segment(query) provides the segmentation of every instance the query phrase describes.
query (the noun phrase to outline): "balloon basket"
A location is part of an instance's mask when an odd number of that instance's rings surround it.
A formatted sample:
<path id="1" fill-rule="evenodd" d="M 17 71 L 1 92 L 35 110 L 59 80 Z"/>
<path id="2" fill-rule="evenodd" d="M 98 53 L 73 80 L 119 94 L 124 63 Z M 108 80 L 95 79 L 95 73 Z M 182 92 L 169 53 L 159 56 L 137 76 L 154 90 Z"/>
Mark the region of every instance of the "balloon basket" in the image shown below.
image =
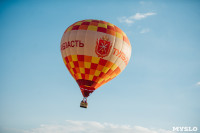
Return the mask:
<path id="1" fill-rule="evenodd" d="M 81 101 L 80 106 L 80 107 L 85 108 L 89 107 L 88 106 L 88 103 L 87 102 Z"/>

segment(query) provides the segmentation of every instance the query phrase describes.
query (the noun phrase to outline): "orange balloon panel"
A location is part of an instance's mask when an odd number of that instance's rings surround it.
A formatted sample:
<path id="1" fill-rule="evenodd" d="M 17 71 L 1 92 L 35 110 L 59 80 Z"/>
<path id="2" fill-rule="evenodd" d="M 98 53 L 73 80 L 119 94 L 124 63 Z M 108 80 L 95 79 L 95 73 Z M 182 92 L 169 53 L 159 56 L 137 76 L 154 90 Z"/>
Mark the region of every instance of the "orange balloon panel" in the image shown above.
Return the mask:
<path id="1" fill-rule="evenodd" d="M 67 68 L 73 77 L 77 82 L 79 86 L 84 97 L 88 97 L 90 93 L 91 93 L 99 87 L 104 84 L 111 80 L 115 77 L 125 68 L 128 63 L 130 59 L 131 53 L 131 46 L 129 41 L 125 33 L 113 24 L 104 21 L 98 20 L 84 20 L 76 22 L 69 27 L 67 29 L 64 33 L 61 42 L 61 51 L 64 62 Z"/>

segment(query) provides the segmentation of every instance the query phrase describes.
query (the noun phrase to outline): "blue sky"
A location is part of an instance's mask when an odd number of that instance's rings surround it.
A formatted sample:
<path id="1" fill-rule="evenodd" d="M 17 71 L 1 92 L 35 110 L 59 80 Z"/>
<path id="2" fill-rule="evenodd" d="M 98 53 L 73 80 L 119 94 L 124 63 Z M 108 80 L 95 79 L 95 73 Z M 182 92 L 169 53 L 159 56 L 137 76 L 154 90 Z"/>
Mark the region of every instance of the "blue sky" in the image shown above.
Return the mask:
<path id="1" fill-rule="evenodd" d="M 66 1 L 0 1 L 0 60 L 1 64 L 0 75 L 0 131 L 7 133 L 44 133 L 52 131 L 55 133 L 88 132 L 125 132 L 150 133 L 167 133 L 171 132 L 173 126 L 187 126 L 200 128 L 200 105 L 198 101 L 200 100 L 200 47 L 199 43 L 200 25 L 200 1 L 188 1 L 184 0 L 168 1 L 87 1 L 78 1 L 74 2 Z M 126 69 L 117 77 L 110 82 L 101 87 L 89 97 L 88 101 L 89 105 L 88 109 L 83 109 L 79 107 L 82 96 L 78 86 L 67 70 L 62 60 L 60 49 L 60 43 L 62 35 L 66 28 L 75 22 L 84 19 L 100 19 L 114 24 L 122 29 L 127 35 L 132 45 L 132 54 L 131 59 Z"/>

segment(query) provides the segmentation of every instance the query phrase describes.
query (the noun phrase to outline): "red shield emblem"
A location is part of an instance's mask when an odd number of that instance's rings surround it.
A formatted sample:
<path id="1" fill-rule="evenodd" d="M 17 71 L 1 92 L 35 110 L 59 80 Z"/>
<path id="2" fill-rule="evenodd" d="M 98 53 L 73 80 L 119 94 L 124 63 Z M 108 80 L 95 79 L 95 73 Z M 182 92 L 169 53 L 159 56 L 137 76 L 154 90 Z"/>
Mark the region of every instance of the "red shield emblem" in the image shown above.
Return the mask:
<path id="1" fill-rule="evenodd" d="M 97 39 L 96 44 L 96 46 L 95 51 L 98 56 L 103 58 L 103 57 L 107 56 L 110 52 L 111 46 L 112 46 L 110 41 L 109 41 L 107 37 L 102 37 L 104 38 Z"/>

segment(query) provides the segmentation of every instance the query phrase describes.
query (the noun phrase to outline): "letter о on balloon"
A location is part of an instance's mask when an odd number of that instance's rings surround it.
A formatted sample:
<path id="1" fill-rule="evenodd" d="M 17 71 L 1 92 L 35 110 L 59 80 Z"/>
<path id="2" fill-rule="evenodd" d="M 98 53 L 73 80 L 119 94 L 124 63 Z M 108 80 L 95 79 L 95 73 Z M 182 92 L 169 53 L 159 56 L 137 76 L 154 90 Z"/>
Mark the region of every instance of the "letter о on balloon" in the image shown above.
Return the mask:
<path id="1" fill-rule="evenodd" d="M 67 28 L 62 37 L 61 42 L 61 52 L 63 60 L 68 70 L 79 86 L 81 91 L 84 98 L 81 102 L 81 107 L 87 108 L 87 97 L 98 88 L 109 81 L 116 77 L 121 72 L 125 69 L 130 59 L 131 53 L 131 45 L 125 33 L 119 28 L 111 23 L 99 20 L 94 20 L 85 20 L 79 21 L 73 24 Z"/>

